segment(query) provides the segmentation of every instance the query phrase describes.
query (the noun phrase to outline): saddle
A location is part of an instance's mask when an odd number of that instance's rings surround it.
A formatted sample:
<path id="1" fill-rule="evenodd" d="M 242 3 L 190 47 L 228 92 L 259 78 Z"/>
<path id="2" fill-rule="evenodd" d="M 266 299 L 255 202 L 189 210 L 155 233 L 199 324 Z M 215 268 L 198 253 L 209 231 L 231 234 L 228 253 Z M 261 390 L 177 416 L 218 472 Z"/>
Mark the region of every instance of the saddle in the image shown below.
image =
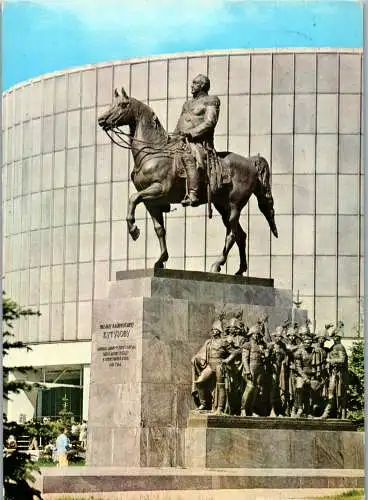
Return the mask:
<path id="1" fill-rule="evenodd" d="M 219 189 L 222 185 L 230 183 L 231 179 L 231 175 L 230 168 L 223 162 L 214 149 L 208 149 L 207 152 L 207 166 L 206 164 L 210 184 L 212 191 Z M 194 162 L 196 161 L 187 145 L 182 142 L 182 146 L 175 151 L 173 157 L 176 175 L 181 178 L 186 178 L 187 176 L 185 166 L 186 162 Z"/>

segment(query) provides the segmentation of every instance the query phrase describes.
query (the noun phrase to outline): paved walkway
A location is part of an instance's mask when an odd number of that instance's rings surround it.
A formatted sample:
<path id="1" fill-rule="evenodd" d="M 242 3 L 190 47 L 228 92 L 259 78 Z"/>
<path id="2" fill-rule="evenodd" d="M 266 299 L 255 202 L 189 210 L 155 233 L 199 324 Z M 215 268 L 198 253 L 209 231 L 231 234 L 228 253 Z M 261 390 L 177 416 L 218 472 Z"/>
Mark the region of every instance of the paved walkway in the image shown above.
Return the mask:
<path id="1" fill-rule="evenodd" d="M 290 489 L 276 490 L 264 489 L 242 490 L 205 490 L 169 491 L 141 492 L 102 493 L 96 494 L 87 493 L 71 494 L 43 494 L 43 500 L 80 500 L 84 499 L 93 500 L 188 500 L 288 500 L 310 500 L 322 497 L 332 497 L 351 490 L 345 489 L 322 489 Z M 361 499 L 364 500 L 363 494 Z"/>

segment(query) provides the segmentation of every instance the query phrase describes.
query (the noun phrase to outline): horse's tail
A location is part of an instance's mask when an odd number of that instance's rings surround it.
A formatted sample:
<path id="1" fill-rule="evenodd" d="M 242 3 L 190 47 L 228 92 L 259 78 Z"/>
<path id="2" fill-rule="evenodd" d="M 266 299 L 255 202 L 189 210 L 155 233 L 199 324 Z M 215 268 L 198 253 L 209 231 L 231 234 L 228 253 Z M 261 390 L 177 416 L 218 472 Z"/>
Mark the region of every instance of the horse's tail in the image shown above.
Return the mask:
<path id="1" fill-rule="evenodd" d="M 253 159 L 257 172 L 258 183 L 254 193 L 257 198 L 260 211 L 262 212 L 266 219 L 274 236 L 278 238 L 278 231 L 275 222 L 274 201 L 272 195 L 270 183 L 270 170 L 269 165 L 266 159 L 259 155 Z"/>

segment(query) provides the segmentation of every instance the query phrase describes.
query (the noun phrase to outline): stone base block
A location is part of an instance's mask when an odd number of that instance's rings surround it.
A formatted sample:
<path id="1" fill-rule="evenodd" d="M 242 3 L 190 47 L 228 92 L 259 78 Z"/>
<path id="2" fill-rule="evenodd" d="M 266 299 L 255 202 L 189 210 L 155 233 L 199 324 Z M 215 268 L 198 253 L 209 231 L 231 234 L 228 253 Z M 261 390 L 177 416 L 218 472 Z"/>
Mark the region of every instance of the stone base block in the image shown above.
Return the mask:
<path id="1" fill-rule="evenodd" d="M 70 467 L 65 469 L 47 468 L 43 469 L 37 486 L 44 493 L 91 493 L 137 491 L 182 490 L 256 489 L 260 488 L 279 489 L 314 488 L 362 488 L 364 484 L 364 470 L 330 469 L 248 469 L 210 470 L 167 468 L 146 468 L 132 469 L 104 467 Z"/>
<path id="2" fill-rule="evenodd" d="M 193 412 L 190 416 L 186 433 L 185 463 L 187 467 L 220 468 L 257 468 L 350 469 L 364 469 L 364 433 L 356 432 L 350 421 L 277 418 L 230 417 L 200 414 Z"/>

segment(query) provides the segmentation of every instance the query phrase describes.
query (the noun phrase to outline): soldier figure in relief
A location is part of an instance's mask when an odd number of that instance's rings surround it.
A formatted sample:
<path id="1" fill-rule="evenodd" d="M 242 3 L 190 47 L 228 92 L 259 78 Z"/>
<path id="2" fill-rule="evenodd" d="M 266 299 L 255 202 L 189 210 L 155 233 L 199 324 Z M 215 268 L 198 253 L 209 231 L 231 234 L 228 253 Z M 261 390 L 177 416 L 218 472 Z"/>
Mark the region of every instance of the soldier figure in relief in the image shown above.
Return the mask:
<path id="1" fill-rule="evenodd" d="M 182 201 L 182 206 L 196 206 L 200 205 L 199 194 L 200 175 L 198 169 L 205 169 L 206 165 L 207 153 L 212 151 L 214 147 L 214 131 L 219 117 L 220 101 L 217 96 L 209 96 L 210 82 L 209 78 L 201 74 L 194 78 L 191 88 L 193 98 L 184 103 L 176 128 L 173 133 L 173 136 L 182 136 L 186 138 L 190 147 L 194 161 L 185 161 L 185 167 L 187 175 L 188 193 Z"/>

